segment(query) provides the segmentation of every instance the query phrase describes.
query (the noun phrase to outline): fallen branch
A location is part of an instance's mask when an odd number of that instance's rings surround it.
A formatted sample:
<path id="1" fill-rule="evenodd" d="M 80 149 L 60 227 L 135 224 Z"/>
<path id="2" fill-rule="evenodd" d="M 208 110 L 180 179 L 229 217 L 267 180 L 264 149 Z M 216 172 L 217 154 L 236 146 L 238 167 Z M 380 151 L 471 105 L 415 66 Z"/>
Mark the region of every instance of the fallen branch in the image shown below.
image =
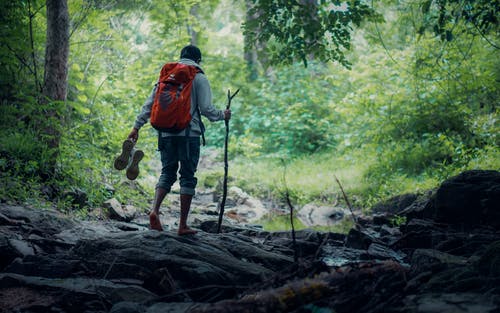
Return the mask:
<path id="1" fill-rule="evenodd" d="M 343 195 L 343 197 L 349 209 L 353 220 L 355 225 L 359 227 L 359 222 L 358 224 L 357 219 L 353 211 L 352 207 L 348 198 L 338 178 L 334 175 L 334 177 L 339 186 L 341 191 Z"/>

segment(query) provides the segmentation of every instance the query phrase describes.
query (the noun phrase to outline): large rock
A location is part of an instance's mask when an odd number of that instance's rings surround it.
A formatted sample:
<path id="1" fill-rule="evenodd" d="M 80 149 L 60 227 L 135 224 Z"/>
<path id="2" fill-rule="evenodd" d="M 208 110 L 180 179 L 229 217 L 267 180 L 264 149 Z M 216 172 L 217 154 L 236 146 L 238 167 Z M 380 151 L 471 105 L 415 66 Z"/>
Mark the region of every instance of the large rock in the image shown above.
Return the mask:
<path id="1" fill-rule="evenodd" d="M 258 220 L 262 218 L 267 212 L 267 210 L 264 206 L 261 201 L 251 196 L 238 187 L 233 186 L 228 189 L 225 211 L 225 215 L 230 218 L 235 219 L 242 222 L 253 222 Z"/>
<path id="2" fill-rule="evenodd" d="M 319 206 L 312 204 L 307 204 L 299 209 L 297 216 L 306 226 L 331 226 L 341 221 L 346 217 L 350 215 L 349 211 L 343 208 L 337 207 L 323 206 Z"/>
<path id="3" fill-rule="evenodd" d="M 180 237 L 168 232 L 147 231 L 143 232 L 112 234 L 98 240 L 81 240 L 72 251 L 72 258 L 83 259 L 88 266 L 100 273 L 106 273 L 110 279 L 132 278 L 147 281 L 155 280 L 160 278 L 155 271 L 162 270 L 169 273 L 174 281 L 182 288 L 192 288 L 212 284 L 216 282 L 221 285 L 228 284 L 244 284 L 257 281 L 292 262 L 290 258 L 263 249 L 251 242 L 247 242 L 230 235 L 219 235 L 201 234 L 190 237 Z M 111 266 L 118 263 L 122 266 Z"/>
<path id="4" fill-rule="evenodd" d="M 476 170 L 464 172 L 443 182 L 436 192 L 427 211 L 427 216 L 435 219 L 436 221 L 445 223 L 460 224 L 465 226 L 484 225 L 489 225 L 500 229 L 500 172 L 496 171 Z"/>
<path id="5" fill-rule="evenodd" d="M 32 227 L 30 234 L 37 234 L 45 237 L 56 234 L 65 229 L 71 228 L 76 225 L 75 221 L 67 216 L 54 210 L 42 209 L 31 209 L 21 206 L 1 205 L 1 214 L 9 219 L 11 223 L 5 223 L 9 226 L 13 226 L 17 225 L 23 227 Z"/>
<path id="6" fill-rule="evenodd" d="M 265 244 L 263 240 L 253 240 L 239 233 L 212 234 L 201 232 L 193 236 L 179 236 L 174 232 L 162 232 L 152 231 L 141 225 L 112 221 L 71 221 L 63 215 L 52 211 L 38 211 L 21 207 L 0 206 L 0 212 L 4 217 L 5 224 L 0 226 L 0 252 L 2 256 L 2 269 L 5 275 L 0 277 L 1 283 L 0 294 L 21 292 L 30 295 L 27 301 L 67 309 L 60 301 L 63 293 L 79 299 L 74 302 L 91 311 L 92 304 L 104 296 L 109 303 L 134 299 L 125 294 L 154 295 L 175 294 L 181 290 L 194 290 L 188 294 L 191 299 L 205 296 L 211 285 L 226 286 L 216 297 L 235 296 L 237 289 L 230 286 L 247 286 L 261 281 L 293 263 L 293 257 L 271 244 Z M 179 297 L 171 299 L 181 300 L 189 293 L 179 293 Z M 5 306 L 21 304 L 7 301 Z M 46 228 L 47 232 L 33 231 Z M 95 286 L 90 285 L 95 280 Z"/>
<path id="7" fill-rule="evenodd" d="M 399 195 L 378 203 L 372 207 L 372 213 L 389 213 L 396 214 L 405 209 L 411 205 L 420 197 L 416 194 L 402 194 L 404 195 Z"/>
<path id="8" fill-rule="evenodd" d="M 113 198 L 108 200 L 103 203 L 104 208 L 108 209 L 109 215 L 110 218 L 115 219 L 121 221 L 129 222 L 130 221 L 136 216 L 136 210 L 133 206 L 129 205 L 121 205 L 117 199 Z"/>
<path id="9" fill-rule="evenodd" d="M 26 309 L 26 312 L 33 312 L 29 309 L 38 308 L 37 312 L 51 312 L 54 307 L 65 312 L 84 312 L 98 310 L 97 312 L 102 312 L 106 307 L 104 303 L 99 304 L 99 299 L 104 299 L 112 304 L 127 300 L 137 302 L 142 302 L 156 299 L 157 295 L 139 286 L 126 284 L 114 283 L 108 280 L 92 278 L 73 278 L 59 279 L 47 278 L 36 276 L 27 276 L 9 273 L 0 274 L 0 294 L 5 295 L 11 295 L 12 299 L 10 299 L 0 296 L 0 309 L 4 312 L 11 312 L 21 309 Z"/>

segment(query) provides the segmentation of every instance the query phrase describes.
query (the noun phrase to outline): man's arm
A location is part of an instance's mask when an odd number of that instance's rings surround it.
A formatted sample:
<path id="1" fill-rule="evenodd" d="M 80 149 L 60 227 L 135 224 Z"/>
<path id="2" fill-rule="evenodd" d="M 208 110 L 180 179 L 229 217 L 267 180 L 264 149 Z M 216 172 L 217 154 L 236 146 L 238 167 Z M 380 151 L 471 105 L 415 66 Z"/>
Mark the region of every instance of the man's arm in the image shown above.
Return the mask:
<path id="1" fill-rule="evenodd" d="M 132 141 L 137 142 L 139 135 L 139 131 L 142 126 L 147 123 L 150 117 L 152 105 L 154 101 L 154 97 L 156 92 L 156 86 L 155 86 L 152 91 L 150 95 L 146 100 L 142 108 L 140 113 L 137 117 L 134 124 L 132 131 L 128 134 L 128 139 L 134 140 Z"/>
<path id="2" fill-rule="evenodd" d="M 195 77 L 196 99 L 197 103 L 199 107 L 201 114 L 206 117 L 211 121 L 217 121 L 225 119 L 228 120 L 231 116 L 230 110 L 223 111 L 216 108 L 214 106 L 212 103 L 212 94 L 210 85 L 208 80 L 204 74 L 199 74 Z"/>

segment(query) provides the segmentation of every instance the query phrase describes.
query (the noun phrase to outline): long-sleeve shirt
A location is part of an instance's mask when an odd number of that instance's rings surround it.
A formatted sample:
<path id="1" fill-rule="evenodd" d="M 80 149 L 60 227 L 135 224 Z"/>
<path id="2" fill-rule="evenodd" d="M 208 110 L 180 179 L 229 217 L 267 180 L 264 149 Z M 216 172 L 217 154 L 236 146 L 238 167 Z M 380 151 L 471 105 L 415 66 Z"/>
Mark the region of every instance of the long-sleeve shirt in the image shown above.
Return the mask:
<path id="1" fill-rule="evenodd" d="M 201 130 L 200 126 L 201 116 L 199 116 L 199 112 L 211 121 L 218 121 L 224 119 L 224 112 L 215 108 L 212 103 L 212 94 L 209 82 L 206 76 L 201 72 L 196 74 L 193 83 L 193 87 L 191 93 L 191 113 L 192 119 L 190 123 L 190 127 L 189 136 L 201 136 Z M 156 84 L 150 95 L 146 100 L 141 110 L 134 123 L 134 128 L 139 129 L 149 121 L 151 110 L 154 100 L 157 86 Z M 179 63 L 195 66 L 201 70 L 201 67 L 195 62 L 189 59 L 180 59 Z M 178 133 L 167 133 L 161 132 L 161 136 L 185 136 L 185 130 Z M 199 108 L 199 111 L 195 108 Z"/>

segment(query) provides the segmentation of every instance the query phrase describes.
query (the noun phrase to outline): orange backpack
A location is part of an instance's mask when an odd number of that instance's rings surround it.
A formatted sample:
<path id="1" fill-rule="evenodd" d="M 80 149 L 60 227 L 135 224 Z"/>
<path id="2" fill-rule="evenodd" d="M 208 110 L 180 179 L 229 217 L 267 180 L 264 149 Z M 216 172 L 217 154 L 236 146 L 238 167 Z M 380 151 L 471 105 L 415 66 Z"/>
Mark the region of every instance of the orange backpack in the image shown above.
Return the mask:
<path id="1" fill-rule="evenodd" d="M 150 117 L 150 123 L 156 130 L 168 132 L 177 133 L 188 127 L 191 120 L 191 93 L 194 79 L 197 73 L 201 71 L 197 67 L 179 63 L 167 63 L 162 68 L 158 82 Z"/>

